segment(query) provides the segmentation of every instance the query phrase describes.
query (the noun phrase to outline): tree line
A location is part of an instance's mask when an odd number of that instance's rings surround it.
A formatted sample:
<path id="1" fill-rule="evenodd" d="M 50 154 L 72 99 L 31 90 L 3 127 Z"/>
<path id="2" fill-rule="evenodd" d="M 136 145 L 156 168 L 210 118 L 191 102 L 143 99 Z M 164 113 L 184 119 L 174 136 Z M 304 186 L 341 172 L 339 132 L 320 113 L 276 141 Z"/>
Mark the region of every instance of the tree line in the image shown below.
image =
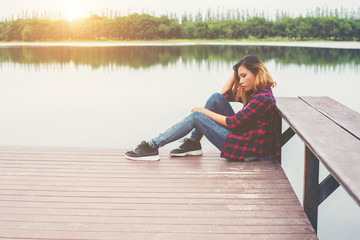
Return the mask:
<path id="1" fill-rule="evenodd" d="M 210 10 L 204 15 L 200 11 L 196 14 L 183 14 L 179 20 L 175 14 L 156 16 L 145 13 L 140 14 L 136 13 L 125 16 L 117 16 L 111 11 L 101 15 L 93 14 L 88 17 L 70 21 L 61 19 L 61 13 L 57 19 L 36 18 L 37 14 L 27 15 L 23 18 L 13 19 L 0 22 L 0 41 L 56 41 L 83 40 L 87 41 L 96 40 L 151 40 L 174 39 L 260 39 L 278 38 L 293 40 L 360 40 L 360 8 L 356 11 L 321 9 L 317 7 L 315 11 L 308 12 L 305 16 L 291 17 L 285 12 L 277 12 L 274 20 L 264 16 L 263 12 L 255 11 L 251 14 L 247 11 L 235 9 L 224 12 Z M 47 16 L 44 12 L 43 17 Z"/>

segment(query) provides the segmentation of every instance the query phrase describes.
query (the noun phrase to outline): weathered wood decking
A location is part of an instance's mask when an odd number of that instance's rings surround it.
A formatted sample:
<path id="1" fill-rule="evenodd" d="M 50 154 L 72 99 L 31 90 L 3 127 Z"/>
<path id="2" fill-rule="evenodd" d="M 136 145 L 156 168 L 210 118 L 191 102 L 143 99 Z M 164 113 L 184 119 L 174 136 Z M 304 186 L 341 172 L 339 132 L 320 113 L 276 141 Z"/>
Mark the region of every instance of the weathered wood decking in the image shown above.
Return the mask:
<path id="1" fill-rule="evenodd" d="M 313 229 L 289 183 L 278 161 L 246 162 L 231 162 L 220 158 L 217 152 L 207 152 L 201 157 L 171 158 L 166 150 L 161 150 L 161 162 L 137 162 L 125 160 L 123 156 L 125 150 L 102 149 L 0 147 L 0 239 L 145 239 L 177 239 L 216 240 L 239 239 L 296 240 L 317 239 Z"/>

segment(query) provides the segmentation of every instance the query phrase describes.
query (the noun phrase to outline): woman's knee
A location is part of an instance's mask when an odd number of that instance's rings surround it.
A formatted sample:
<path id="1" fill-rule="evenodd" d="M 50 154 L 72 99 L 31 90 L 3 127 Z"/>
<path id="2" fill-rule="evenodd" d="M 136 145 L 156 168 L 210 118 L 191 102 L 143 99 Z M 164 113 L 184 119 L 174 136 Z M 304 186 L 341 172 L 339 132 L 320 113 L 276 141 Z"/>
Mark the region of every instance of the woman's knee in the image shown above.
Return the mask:
<path id="1" fill-rule="evenodd" d="M 209 100 L 212 99 L 210 100 L 216 101 L 220 100 L 224 97 L 221 93 L 215 92 L 217 93 L 213 93 L 210 97 Z"/>
<path id="2" fill-rule="evenodd" d="M 218 93 L 213 93 L 209 98 L 207 101 L 205 106 L 206 108 L 209 107 L 213 106 L 213 105 L 218 103 L 225 97 L 222 94 Z"/>
<path id="3" fill-rule="evenodd" d="M 202 122 L 206 121 L 205 118 L 209 118 L 204 114 L 199 112 L 192 112 L 190 116 L 191 116 L 192 124 L 194 124 L 194 127 L 198 127 Z"/>
<path id="4" fill-rule="evenodd" d="M 200 119 L 201 117 L 205 116 L 205 115 L 201 113 L 196 111 L 197 112 L 192 112 L 191 114 L 191 118 L 196 121 Z"/>

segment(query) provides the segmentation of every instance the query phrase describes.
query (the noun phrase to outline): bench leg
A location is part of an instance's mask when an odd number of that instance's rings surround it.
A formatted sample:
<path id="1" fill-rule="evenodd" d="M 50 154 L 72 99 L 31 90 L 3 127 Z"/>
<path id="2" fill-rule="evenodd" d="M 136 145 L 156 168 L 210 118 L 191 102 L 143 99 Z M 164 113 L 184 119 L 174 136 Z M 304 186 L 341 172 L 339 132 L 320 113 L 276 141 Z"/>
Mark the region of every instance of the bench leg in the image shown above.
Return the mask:
<path id="1" fill-rule="evenodd" d="M 281 138 L 282 134 L 282 116 L 281 118 L 280 114 L 277 113 L 275 116 L 275 120 L 278 133 L 279 138 Z M 281 156 L 280 154 L 279 159 L 280 165 L 281 163 Z"/>
<path id="2" fill-rule="evenodd" d="M 319 194 L 318 188 L 319 184 L 319 161 L 316 157 L 306 145 L 305 150 L 305 165 L 304 172 L 305 170 L 304 177 L 304 191 L 303 206 L 304 210 L 308 217 L 316 233 L 317 231 L 318 210 Z"/>
<path id="3" fill-rule="evenodd" d="M 319 184 L 319 200 L 318 205 L 319 205 L 329 196 L 337 189 L 340 185 L 334 177 L 330 174 Z"/>

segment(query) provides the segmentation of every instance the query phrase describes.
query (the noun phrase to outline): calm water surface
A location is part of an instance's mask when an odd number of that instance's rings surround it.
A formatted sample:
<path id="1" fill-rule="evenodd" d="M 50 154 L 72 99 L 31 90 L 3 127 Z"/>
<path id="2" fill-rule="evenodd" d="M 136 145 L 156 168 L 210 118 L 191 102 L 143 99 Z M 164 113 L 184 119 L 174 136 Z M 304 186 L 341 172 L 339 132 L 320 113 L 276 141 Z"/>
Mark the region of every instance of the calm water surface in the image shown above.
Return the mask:
<path id="1" fill-rule="evenodd" d="M 267 46 L 201 45 L 186 45 L 184 46 L 111 46 L 94 47 L 68 46 L 0 46 L 0 110 L 0 145 L 31 146 L 76 146 L 122 148 L 133 148 L 142 140 L 148 140 L 188 114 L 193 107 L 203 105 L 210 94 L 219 90 L 231 73 L 232 65 L 246 55 L 257 55 L 262 58 L 278 85 L 274 90 L 275 96 L 329 96 L 360 113 L 360 103 L 358 92 L 360 88 L 360 49 L 350 49 Z M 319 240 L 357 239 L 360 234 L 360 209 L 341 187 L 319 207 Z M 304 147 L 302 141 L 295 137 L 283 149 L 283 167 L 299 198 L 302 199 L 302 188 Z M 213 148 L 209 142 L 203 141 L 203 148 Z M 164 147 L 168 149 L 176 147 L 177 142 Z M 328 173 L 322 168 L 321 177 L 326 177 Z M 241 109 L 241 105 L 233 104 L 234 108 Z"/>

